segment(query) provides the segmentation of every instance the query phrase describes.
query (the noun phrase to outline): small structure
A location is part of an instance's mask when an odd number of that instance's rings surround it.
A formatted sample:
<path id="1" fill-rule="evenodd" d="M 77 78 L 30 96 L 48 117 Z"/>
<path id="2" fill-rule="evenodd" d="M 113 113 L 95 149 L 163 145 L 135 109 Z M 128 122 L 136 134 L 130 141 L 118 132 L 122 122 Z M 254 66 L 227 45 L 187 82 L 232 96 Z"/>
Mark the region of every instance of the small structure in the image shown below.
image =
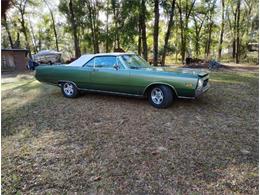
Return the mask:
<path id="1" fill-rule="evenodd" d="M 1 67 L 2 72 L 7 71 L 26 71 L 27 69 L 28 59 L 27 55 L 28 55 L 29 50 L 25 49 L 1 49 L 1 61 L 2 63 Z"/>

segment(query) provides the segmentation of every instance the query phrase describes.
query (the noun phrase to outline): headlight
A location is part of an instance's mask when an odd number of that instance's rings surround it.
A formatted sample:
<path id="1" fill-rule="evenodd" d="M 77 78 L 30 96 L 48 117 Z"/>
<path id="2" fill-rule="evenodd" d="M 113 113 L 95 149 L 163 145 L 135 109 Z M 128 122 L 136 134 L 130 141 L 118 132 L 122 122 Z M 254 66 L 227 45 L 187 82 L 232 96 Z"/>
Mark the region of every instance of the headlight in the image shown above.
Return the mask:
<path id="1" fill-rule="evenodd" d="M 200 79 L 199 78 L 198 83 L 197 89 L 201 89 L 203 86 L 203 81 L 204 80 Z"/>

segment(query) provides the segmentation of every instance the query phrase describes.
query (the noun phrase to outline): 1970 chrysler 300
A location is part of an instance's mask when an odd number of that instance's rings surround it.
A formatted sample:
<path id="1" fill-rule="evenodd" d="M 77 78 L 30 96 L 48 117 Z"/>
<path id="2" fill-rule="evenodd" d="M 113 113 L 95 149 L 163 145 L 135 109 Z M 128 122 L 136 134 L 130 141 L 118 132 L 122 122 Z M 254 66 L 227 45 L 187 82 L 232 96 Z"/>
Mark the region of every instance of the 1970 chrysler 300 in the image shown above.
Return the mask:
<path id="1" fill-rule="evenodd" d="M 107 53 L 103 54 L 84 55 L 75 61 L 67 65 L 45 66 L 41 66 L 37 67 L 35 77 L 39 81 L 60 86 L 62 92 L 65 97 L 73 98 L 77 96 L 81 90 L 127 95 L 148 97 L 150 104 L 157 108 L 165 108 L 171 105 L 171 104 L 175 98 L 189 98 L 193 99 L 208 90 L 209 86 L 208 82 L 209 78 L 208 74 L 201 71 L 182 68 L 169 68 L 153 67 L 140 57 L 132 53 Z"/>

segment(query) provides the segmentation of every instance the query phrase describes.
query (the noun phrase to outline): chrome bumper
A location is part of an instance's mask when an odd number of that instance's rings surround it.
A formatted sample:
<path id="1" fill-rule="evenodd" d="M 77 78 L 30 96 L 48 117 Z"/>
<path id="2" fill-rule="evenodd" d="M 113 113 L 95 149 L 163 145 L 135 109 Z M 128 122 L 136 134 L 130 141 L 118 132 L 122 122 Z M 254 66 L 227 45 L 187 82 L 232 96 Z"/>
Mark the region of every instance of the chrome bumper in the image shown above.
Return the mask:
<path id="1" fill-rule="evenodd" d="M 199 90 L 196 89 L 195 93 L 195 97 L 197 97 L 204 93 L 209 89 L 210 85 L 208 82 L 207 85 Z"/>

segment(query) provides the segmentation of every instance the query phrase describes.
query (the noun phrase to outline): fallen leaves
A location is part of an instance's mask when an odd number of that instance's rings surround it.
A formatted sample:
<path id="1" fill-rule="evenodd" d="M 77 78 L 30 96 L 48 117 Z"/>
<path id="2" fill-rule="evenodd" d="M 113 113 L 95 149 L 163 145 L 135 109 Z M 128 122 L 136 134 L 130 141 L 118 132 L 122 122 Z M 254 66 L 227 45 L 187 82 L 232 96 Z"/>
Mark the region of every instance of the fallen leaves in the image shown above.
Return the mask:
<path id="1" fill-rule="evenodd" d="M 170 108 L 161 110 L 155 109 L 149 105 L 145 99 L 139 99 L 88 93 L 72 100 L 63 98 L 58 88 L 36 82 L 30 82 L 33 77 L 19 77 L 12 83 L 3 85 L 2 102 L 2 165 L 2 193 L 7 194 L 23 193 L 28 194 L 66 194 L 66 192 L 84 192 L 83 194 L 97 194 L 101 191 L 105 194 L 195 194 L 207 193 L 212 194 L 217 192 L 221 194 L 243 193 L 248 194 L 256 194 L 258 190 L 258 77 L 255 73 L 218 72 L 210 75 L 218 82 L 211 82 L 212 87 L 206 94 L 194 101 L 182 100 L 176 100 Z M 26 91 L 23 95 L 18 91 Z M 16 86 L 20 90 L 13 90 Z"/>

